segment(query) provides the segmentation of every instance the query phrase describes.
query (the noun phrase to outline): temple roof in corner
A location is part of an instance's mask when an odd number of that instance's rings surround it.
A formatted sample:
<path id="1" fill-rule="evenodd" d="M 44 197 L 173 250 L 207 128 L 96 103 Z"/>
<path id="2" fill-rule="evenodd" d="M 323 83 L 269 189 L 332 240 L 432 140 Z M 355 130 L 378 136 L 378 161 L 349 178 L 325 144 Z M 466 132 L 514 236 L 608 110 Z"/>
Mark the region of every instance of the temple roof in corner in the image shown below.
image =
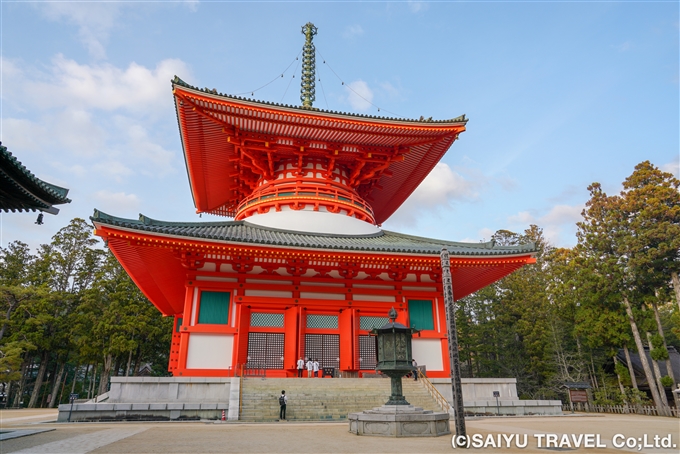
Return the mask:
<path id="1" fill-rule="evenodd" d="M 372 235 L 346 236 L 330 234 L 315 234 L 273 229 L 259 226 L 242 221 L 206 222 L 199 223 L 191 222 L 169 222 L 159 221 L 140 215 L 139 220 L 134 220 L 115 217 L 96 210 L 90 219 L 96 223 L 149 233 L 212 241 L 246 243 L 257 245 L 277 246 L 373 253 L 439 254 L 444 246 L 454 256 L 492 257 L 534 254 L 536 250 L 533 243 L 515 246 L 496 246 L 492 242 L 480 243 L 472 243 L 454 242 L 407 235 L 384 230 Z"/>
<path id="2" fill-rule="evenodd" d="M 6 212 L 13 211 L 42 211 L 57 215 L 59 210 L 52 205 L 69 203 L 72 201 L 67 196 L 69 190 L 46 182 L 38 178 L 32 173 L 19 161 L 4 146 L 0 145 L 0 210 Z"/>
<path id="3" fill-rule="evenodd" d="M 390 217 L 426 177 L 465 128 L 467 121 L 464 115 L 448 120 L 435 121 L 428 119 L 412 120 L 358 115 L 269 103 L 220 94 L 215 90 L 201 89 L 189 85 L 177 77 L 172 82 L 178 121 L 192 194 L 197 211 L 234 217 L 240 202 L 251 195 L 263 168 L 275 169 L 282 160 L 300 157 L 331 160 L 338 166 L 345 166 L 357 182 L 353 189 L 372 206 L 376 223 L 380 224 Z"/>

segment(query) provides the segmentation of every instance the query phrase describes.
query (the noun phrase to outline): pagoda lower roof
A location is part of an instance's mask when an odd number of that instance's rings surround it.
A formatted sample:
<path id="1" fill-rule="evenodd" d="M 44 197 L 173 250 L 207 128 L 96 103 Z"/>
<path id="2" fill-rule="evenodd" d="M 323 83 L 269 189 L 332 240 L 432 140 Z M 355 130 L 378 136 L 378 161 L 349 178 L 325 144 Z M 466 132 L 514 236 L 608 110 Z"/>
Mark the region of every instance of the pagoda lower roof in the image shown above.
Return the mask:
<path id="1" fill-rule="evenodd" d="M 212 241 L 240 243 L 246 244 L 359 252 L 439 255 L 442 249 L 446 247 L 451 256 L 470 257 L 500 257 L 531 254 L 536 252 L 535 244 L 531 243 L 514 246 L 499 246 L 491 242 L 468 243 L 439 240 L 409 235 L 383 230 L 376 234 L 347 236 L 321 233 L 316 234 L 274 229 L 251 224 L 245 221 L 203 222 L 169 222 L 154 220 L 141 214 L 138 220 L 118 218 L 96 210 L 90 219 L 96 223 L 149 233 Z"/>
<path id="2" fill-rule="evenodd" d="M 375 235 L 355 236 L 301 233 L 261 227 L 242 221 L 187 223 L 158 221 L 141 215 L 138 220 L 117 218 L 96 210 L 91 219 L 94 223 L 97 235 L 101 236 L 136 284 L 153 304 L 165 315 L 176 315 L 183 311 L 186 275 L 206 273 L 200 270 L 202 261 L 220 260 L 232 263 L 235 270 L 255 264 L 266 270 L 267 264 L 275 263 L 274 267 L 290 266 L 296 269 L 303 267 L 329 273 L 330 267 L 338 271 L 363 271 L 368 275 L 377 274 L 367 282 L 386 282 L 376 276 L 381 273 L 390 273 L 390 279 L 405 279 L 407 274 L 417 272 L 429 274 L 434 284 L 441 285 L 440 251 L 445 246 L 450 252 L 454 293 L 457 300 L 500 279 L 527 264 L 534 262 L 535 246 L 531 244 L 512 246 L 498 246 L 491 243 L 462 243 L 438 240 L 382 231 Z"/>
<path id="3" fill-rule="evenodd" d="M 467 120 L 464 115 L 448 120 L 414 120 L 357 115 L 270 103 L 220 94 L 216 91 L 194 87 L 176 77 L 173 81 L 173 92 L 184 153 L 192 194 L 197 211 L 235 217 L 238 204 L 253 192 L 252 183 L 262 178 L 262 172 L 251 171 L 250 165 L 260 168 L 276 168 L 278 160 L 301 156 L 333 159 L 336 165 L 344 165 L 357 175 L 354 190 L 372 206 L 376 223 L 381 224 L 390 217 L 426 177 L 465 128 Z"/>
<path id="4" fill-rule="evenodd" d="M 56 214 L 59 210 L 52 205 L 71 203 L 70 199 L 66 197 L 69 190 L 46 182 L 38 178 L 10 153 L 5 146 L 0 145 L 0 211 L 43 211 Z"/>

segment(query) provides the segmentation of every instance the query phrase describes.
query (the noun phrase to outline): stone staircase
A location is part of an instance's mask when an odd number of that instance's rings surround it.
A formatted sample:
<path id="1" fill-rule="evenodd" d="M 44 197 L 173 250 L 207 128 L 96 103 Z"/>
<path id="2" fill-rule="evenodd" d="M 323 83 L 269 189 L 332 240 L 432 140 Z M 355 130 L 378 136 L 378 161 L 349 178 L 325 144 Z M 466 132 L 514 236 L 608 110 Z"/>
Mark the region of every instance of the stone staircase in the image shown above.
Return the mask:
<path id="1" fill-rule="evenodd" d="M 386 378 L 344 378 L 340 379 L 322 378 L 243 378 L 242 408 L 239 420 L 247 421 L 270 421 L 277 420 L 279 415 L 278 397 L 283 389 L 288 397 L 287 420 L 326 421 L 339 421 L 346 420 L 348 414 L 365 410 L 369 410 L 382 405 L 387 401 L 390 394 L 390 380 Z M 426 389 L 420 383 L 407 379 L 403 379 L 403 393 L 409 403 L 427 410 L 442 411 Z"/>

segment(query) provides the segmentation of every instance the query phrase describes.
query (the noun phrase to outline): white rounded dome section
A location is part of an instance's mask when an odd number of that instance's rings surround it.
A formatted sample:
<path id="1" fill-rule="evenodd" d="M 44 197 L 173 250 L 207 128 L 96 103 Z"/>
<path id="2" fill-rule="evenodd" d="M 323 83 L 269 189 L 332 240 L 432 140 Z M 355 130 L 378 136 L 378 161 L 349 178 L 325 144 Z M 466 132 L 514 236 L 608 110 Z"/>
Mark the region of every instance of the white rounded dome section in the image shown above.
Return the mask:
<path id="1" fill-rule="evenodd" d="M 325 211 L 289 210 L 284 210 L 277 212 L 271 212 L 263 214 L 254 214 L 243 221 L 259 226 L 276 229 L 312 233 L 344 235 L 350 236 L 375 234 L 381 231 L 378 227 L 367 222 L 342 214 L 336 214 Z"/>

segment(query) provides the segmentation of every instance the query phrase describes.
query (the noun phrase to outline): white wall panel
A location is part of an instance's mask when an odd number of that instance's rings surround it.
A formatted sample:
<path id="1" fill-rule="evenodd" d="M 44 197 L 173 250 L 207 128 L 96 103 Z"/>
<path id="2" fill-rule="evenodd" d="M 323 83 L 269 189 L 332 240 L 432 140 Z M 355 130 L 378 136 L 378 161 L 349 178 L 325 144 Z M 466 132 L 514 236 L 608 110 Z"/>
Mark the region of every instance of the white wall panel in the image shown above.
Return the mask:
<path id="1" fill-rule="evenodd" d="M 229 369 L 232 363 L 233 343 L 234 336 L 230 334 L 213 334 L 191 333 L 189 339 L 187 357 L 187 369 Z"/>
<path id="2" fill-rule="evenodd" d="M 442 343 L 440 339 L 412 339 L 412 354 L 414 358 L 419 366 L 426 366 L 427 371 L 442 371 L 443 369 Z"/>

